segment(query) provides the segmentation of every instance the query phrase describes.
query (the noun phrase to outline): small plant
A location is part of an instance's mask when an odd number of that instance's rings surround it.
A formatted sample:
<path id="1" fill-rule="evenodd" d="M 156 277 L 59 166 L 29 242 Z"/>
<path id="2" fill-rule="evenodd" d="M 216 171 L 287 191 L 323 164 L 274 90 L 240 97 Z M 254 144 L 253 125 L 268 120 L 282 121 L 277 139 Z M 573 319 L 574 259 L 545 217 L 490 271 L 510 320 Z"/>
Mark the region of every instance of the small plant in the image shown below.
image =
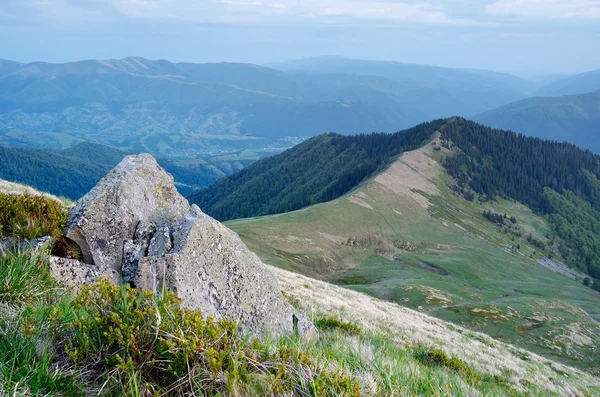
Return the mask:
<path id="1" fill-rule="evenodd" d="M 414 355 L 416 359 L 426 366 L 431 367 L 440 366 L 456 372 L 465 378 L 475 382 L 479 380 L 479 375 L 475 370 L 462 360 L 454 356 L 448 356 L 446 352 L 438 348 L 428 348 L 421 346 L 415 350 Z"/>
<path id="2" fill-rule="evenodd" d="M 348 322 L 344 322 L 336 318 L 332 317 L 323 317 L 315 321 L 315 326 L 322 330 L 338 330 L 345 333 L 353 335 L 359 335 L 362 333 L 362 329 L 357 325 L 353 323 Z"/>
<path id="3" fill-rule="evenodd" d="M 61 232 L 65 225 L 67 217 L 67 213 L 62 204 L 55 200 L 39 195 L 28 195 L 30 194 L 18 195 L 0 193 L 0 237 L 14 236 L 26 239 L 32 239 L 49 235 L 54 236 L 60 236 Z"/>
<path id="4" fill-rule="evenodd" d="M 48 346 L 40 347 L 33 342 L 25 340 L 21 334 L 18 325 L 5 323 L 0 326 L 0 395 L 20 395 L 54 395 L 77 396 L 83 395 L 74 378 L 69 372 L 57 369 L 54 364 L 54 355 Z"/>

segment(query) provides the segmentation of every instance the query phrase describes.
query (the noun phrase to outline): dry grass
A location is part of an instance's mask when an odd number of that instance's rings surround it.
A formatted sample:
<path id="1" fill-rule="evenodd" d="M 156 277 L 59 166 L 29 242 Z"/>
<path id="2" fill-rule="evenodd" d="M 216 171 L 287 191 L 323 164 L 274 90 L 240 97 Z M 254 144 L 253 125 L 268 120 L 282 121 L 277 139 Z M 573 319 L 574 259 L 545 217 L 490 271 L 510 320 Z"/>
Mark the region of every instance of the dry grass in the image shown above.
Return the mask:
<path id="1" fill-rule="evenodd" d="M 516 389 L 524 392 L 527 386 L 532 384 L 538 388 L 547 392 L 567 396 L 589 395 L 589 388 L 600 388 L 600 380 L 584 372 L 552 361 L 527 351 L 493 339 L 486 335 L 465 329 L 401 306 L 369 297 L 363 294 L 280 269 L 271 268 L 277 275 L 282 288 L 287 294 L 301 303 L 307 312 L 323 312 L 339 316 L 346 321 L 352 321 L 364 329 L 384 336 L 409 349 L 422 345 L 439 348 L 449 355 L 457 357 L 481 372 L 507 377 Z"/>

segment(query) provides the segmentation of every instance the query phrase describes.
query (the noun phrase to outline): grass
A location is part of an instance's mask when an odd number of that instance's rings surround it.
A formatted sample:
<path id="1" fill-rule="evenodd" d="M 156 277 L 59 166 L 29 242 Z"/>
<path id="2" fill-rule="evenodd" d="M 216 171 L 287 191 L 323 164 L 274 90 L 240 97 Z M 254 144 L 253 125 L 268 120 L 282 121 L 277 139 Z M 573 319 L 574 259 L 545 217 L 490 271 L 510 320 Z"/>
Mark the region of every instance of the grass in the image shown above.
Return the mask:
<path id="1" fill-rule="evenodd" d="M 549 238 L 553 232 L 548 222 L 520 203 L 500 199 L 494 202 L 466 201 L 448 188 L 449 178 L 442 170 L 429 177 L 438 194 L 420 194 L 430 203 L 425 208 L 420 201 L 405 193 L 398 193 L 374 180 L 367 182 L 348 195 L 333 201 L 290 213 L 228 222 L 227 226 L 237 232 L 245 243 L 266 263 L 336 284 L 409 307 L 533 351 L 553 359 L 594 372 L 600 369 L 600 324 L 590 316 L 598 316 L 600 294 L 565 276 L 540 266 L 535 260 L 557 253 Z M 481 216 L 484 210 L 516 217 L 517 222 L 511 230 L 500 228 Z M 397 175 L 395 179 L 409 185 L 420 175 L 417 171 L 410 175 Z M 548 247 L 542 251 L 528 242 L 526 237 L 530 235 Z M 349 201 L 350 195 L 359 195 L 372 209 Z M 439 152 L 435 152 L 427 161 L 434 165 Z M 524 333 L 533 324 L 544 324 Z M 422 165 L 411 165 L 413 171 Z"/>
<path id="2" fill-rule="evenodd" d="M 286 284 L 288 298 L 310 315 L 320 331 L 319 339 L 304 340 L 292 335 L 268 337 L 262 341 L 240 334 L 236 323 L 204 316 L 199 312 L 184 309 L 172 293 L 160 296 L 123 286 L 116 286 L 105 280 L 83 287 L 77 296 L 54 289 L 43 259 L 23 253 L 3 258 L 0 284 L 8 286 L 12 294 L 5 294 L 2 302 L 18 309 L 0 315 L 0 391 L 13 395 L 37 395 L 168 396 L 191 395 L 214 396 L 288 395 L 309 396 L 394 396 L 425 395 L 429 396 L 466 395 L 498 396 L 511 395 L 560 395 L 560 390 L 550 391 L 538 385 L 515 384 L 507 380 L 511 374 L 501 375 L 474 365 L 464 359 L 422 343 L 398 343 L 398 333 L 386 334 L 384 326 L 373 320 L 367 324 L 354 321 L 349 310 L 332 315 L 325 304 L 319 305 L 320 310 L 307 309 L 310 300 L 297 294 L 295 289 Z M 322 286 L 304 278 L 297 286 L 313 296 L 321 294 Z M 571 369 L 560 369 L 578 383 L 581 375 Z M 595 389 L 577 384 L 583 395 L 592 395 Z M 330 298 L 335 300 L 339 293 L 336 287 L 329 286 Z M 25 276 L 15 277 L 20 272 Z"/>
<path id="3" fill-rule="evenodd" d="M 8 253 L 0 257 L 0 303 L 11 305 L 21 305 L 32 304 L 40 301 L 47 297 L 55 287 L 52 279 L 48 273 L 46 260 L 40 256 L 33 256 L 26 252 L 22 253 Z"/>

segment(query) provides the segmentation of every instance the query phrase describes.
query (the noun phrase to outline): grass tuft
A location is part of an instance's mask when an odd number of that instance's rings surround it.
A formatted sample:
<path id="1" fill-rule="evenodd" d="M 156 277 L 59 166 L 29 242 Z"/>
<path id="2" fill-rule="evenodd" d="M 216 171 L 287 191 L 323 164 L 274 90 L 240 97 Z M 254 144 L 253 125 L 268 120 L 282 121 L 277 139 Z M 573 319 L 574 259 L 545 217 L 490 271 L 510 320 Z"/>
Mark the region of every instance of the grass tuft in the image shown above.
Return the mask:
<path id="1" fill-rule="evenodd" d="M 28 252 L 14 253 L 10 252 L 0 257 L 0 303 L 19 306 L 38 302 L 49 296 L 54 289 L 55 285 L 47 270 L 47 263 L 45 258 L 40 255 L 32 255 Z"/>
<path id="2" fill-rule="evenodd" d="M 329 331 L 333 330 L 337 330 L 350 335 L 359 335 L 362 333 L 362 329 L 357 325 L 353 323 L 349 322 L 345 322 L 338 319 L 334 317 L 323 317 L 318 319 L 314 322 L 316 327 L 320 330 L 325 330 Z"/>

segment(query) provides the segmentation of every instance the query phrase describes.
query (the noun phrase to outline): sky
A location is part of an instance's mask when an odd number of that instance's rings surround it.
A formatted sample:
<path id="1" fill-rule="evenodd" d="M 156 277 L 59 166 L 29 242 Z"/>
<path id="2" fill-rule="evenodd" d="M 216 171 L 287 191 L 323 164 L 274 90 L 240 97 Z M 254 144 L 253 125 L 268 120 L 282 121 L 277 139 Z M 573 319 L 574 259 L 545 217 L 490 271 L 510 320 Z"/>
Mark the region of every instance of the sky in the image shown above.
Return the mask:
<path id="1" fill-rule="evenodd" d="M 37 61 L 62 62 L 86 59 L 112 59 L 130 56 L 191 62 L 246 62 L 260 64 L 315 56 L 330 55 L 455 67 L 487 69 L 534 77 L 571 74 L 600 68 L 600 0 L 301 0 L 10 0 L 0 0 L 0 58 L 26 62 Z"/>

